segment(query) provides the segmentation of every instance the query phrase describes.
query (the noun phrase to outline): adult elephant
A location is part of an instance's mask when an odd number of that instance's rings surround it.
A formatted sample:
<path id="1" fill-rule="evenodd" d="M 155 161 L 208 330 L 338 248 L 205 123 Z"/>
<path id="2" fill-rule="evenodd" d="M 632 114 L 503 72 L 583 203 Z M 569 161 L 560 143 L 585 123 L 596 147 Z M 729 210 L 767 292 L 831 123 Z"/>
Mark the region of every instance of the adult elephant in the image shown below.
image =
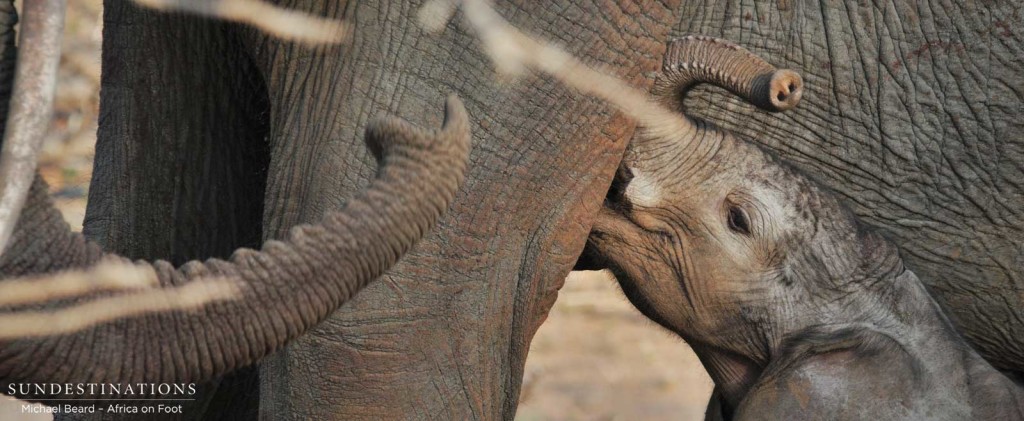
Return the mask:
<path id="1" fill-rule="evenodd" d="M 130 261 L 71 231 L 48 197 L 46 185 L 30 165 L 22 174 L 15 170 L 36 157 L 29 152 L 46 130 L 52 105 L 65 3 L 61 0 L 26 1 L 17 60 L 15 56 L 14 25 L 17 20 L 13 0 L 0 2 L 0 112 L 10 106 L 10 116 L 0 117 L 4 133 L 3 149 L 5 213 L 19 217 L 0 259 L 0 282 L 20 277 L 38 277 L 68 270 L 83 270 L 116 262 L 138 269 L 113 272 L 147 277 L 159 287 L 136 295 L 119 295 L 108 301 L 88 301 L 98 295 L 84 291 L 82 300 L 60 300 L 77 289 L 66 282 L 40 281 L 41 294 L 18 294 L 16 284 L 5 290 L 3 306 L 5 323 L 23 325 L 30 316 L 42 319 L 33 330 L 0 336 L 0 384 L 4 393 L 45 400 L 88 399 L 83 384 L 118 384 L 146 395 L 138 384 L 201 382 L 252 364 L 309 330 L 393 265 L 431 229 L 450 204 L 464 178 L 470 148 L 469 117 L 456 96 L 447 99 L 442 129 L 426 131 L 395 117 L 379 119 L 369 125 L 365 139 L 380 164 L 368 186 L 337 209 L 328 210 L 317 221 L 293 227 L 280 241 L 266 241 L 259 249 L 239 248 L 226 259 L 193 260 L 177 268 L 165 261 Z M 191 311 L 168 311 L 118 319 L 90 327 L 75 328 L 91 319 L 113 318 L 105 306 L 142 304 L 151 310 L 184 305 Z M 6 195 L 20 183 L 29 188 L 22 212 L 7 204 Z M 218 282 L 235 290 L 231 301 L 210 287 Z M 30 305 L 18 300 L 45 294 L 54 300 Z M 169 291 L 191 291 L 190 295 L 159 295 Z M 218 294 L 218 303 L 203 299 L 203 294 Z M 49 314 L 42 311 L 63 304 L 62 311 Z M 46 385 L 76 385 L 61 389 Z"/>
<path id="2" fill-rule="evenodd" d="M 282 236 L 291 225 L 312 220 L 354 194 L 373 173 L 368 151 L 351 139 L 366 125 L 370 110 L 386 109 L 421 122 L 440 92 L 458 91 L 474 118 L 475 147 L 467 183 L 438 230 L 394 268 L 310 334 L 257 368 L 243 372 L 208 387 L 207 399 L 188 412 L 190 417 L 259 414 L 266 419 L 509 419 L 514 416 L 527 346 L 581 249 L 633 126 L 606 106 L 544 79 L 508 86 L 495 85 L 488 62 L 463 24 L 453 23 L 439 38 L 427 37 L 413 22 L 419 2 L 333 2 L 309 0 L 289 6 L 347 20 L 355 26 L 350 45 L 311 49 L 274 40 L 252 30 L 220 22 L 139 10 L 123 1 L 106 4 L 100 130 L 85 233 L 114 250 L 137 257 L 172 257 L 175 261 L 227 253 L 233 247 Z M 689 109 L 736 132 L 751 134 L 846 197 L 868 222 L 885 228 L 906 251 L 908 263 L 922 278 L 939 280 L 932 289 L 986 358 L 1005 368 L 1020 368 L 1022 332 L 1021 295 L 1021 185 L 1011 177 L 1021 164 L 1020 122 L 1012 119 L 1024 90 L 1011 70 L 1020 65 L 1018 14 L 1004 6 L 977 5 L 979 11 L 909 5 L 855 5 L 786 1 L 764 3 L 647 1 L 619 5 L 587 0 L 543 2 L 516 0 L 496 5 L 514 24 L 565 45 L 567 49 L 642 87 L 650 86 L 670 35 L 700 32 L 740 42 L 779 65 L 803 70 L 808 91 L 798 112 L 767 116 L 725 96 L 695 95 Z"/>
<path id="3" fill-rule="evenodd" d="M 353 26 L 353 36 L 346 45 L 314 48 L 282 41 L 247 27 L 185 15 L 154 12 L 120 0 L 105 4 L 100 121 L 94 173 L 84 231 L 107 249 L 135 258 L 164 258 L 176 263 L 195 258 L 226 256 L 233 248 L 283 236 L 293 225 L 316 220 L 360 191 L 376 171 L 372 156 L 358 138 L 373 114 L 383 110 L 425 125 L 436 120 L 437 100 L 450 91 L 459 94 L 472 118 L 473 147 L 466 182 L 440 226 L 379 281 L 368 286 L 327 321 L 264 363 L 204 387 L 204 398 L 184 410 L 184 418 L 347 419 L 496 419 L 514 416 L 528 343 L 585 243 L 589 229 L 633 126 L 605 105 L 546 80 L 500 86 L 473 35 L 457 23 L 437 37 L 424 33 L 415 22 L 419 1 L 306 1 L 281 5 L 344 20 Z M 500 6 L 516 23 L 553 39 L 643 85 L 654 81 L 645 75 L 657 69 L 676 7 L 655 1 L 609 9 L 601 1 L 544 4 L 522 0 Z"/>

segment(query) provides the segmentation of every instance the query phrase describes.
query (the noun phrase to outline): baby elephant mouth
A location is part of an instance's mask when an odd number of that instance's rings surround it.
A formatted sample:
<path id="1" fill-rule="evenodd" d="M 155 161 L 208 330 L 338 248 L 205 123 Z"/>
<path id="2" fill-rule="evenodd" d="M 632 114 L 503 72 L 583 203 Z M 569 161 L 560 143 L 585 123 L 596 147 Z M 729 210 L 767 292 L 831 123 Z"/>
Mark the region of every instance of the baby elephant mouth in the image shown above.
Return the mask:
<path id="1" fill-rule="evenodd" d="M 608 255 L 611 251 L 626 243 L 622 234 L 633 229 L 635 224 L 627 216 L 633 207 L 625 195 L 626 188 L 633 176 L 631 171 L 623 164 L 621 164 L 606 194 L 598 216 L 591 228 L 586 245 L 574 266 L 574 270 L 599 270 L 612 268 Z"/>
<path id="2" fill-rule="evenodd" d="M 630 183 L 634 178 L 633 172 L 623 162 L 618 169 L 604 200 L 601 213 L 591 232 L 591 238 L 597 240 L 615 238 L 621 243 L 628 243 L 627 239 L 639 232 L 646 231 L 635 219 L 635 206 L 626 193 Z"/>
<path id="3" fill-rule="evenodd" d="M 624 215 L 628 214 L 633 207 L 625 194 L 626 189 L 633 177 L 632 171 L 627 167 L 625 163 L 621 163 L 619 167 L 608 191 L 606 194 L 604 202 L 605 207 Z"/>

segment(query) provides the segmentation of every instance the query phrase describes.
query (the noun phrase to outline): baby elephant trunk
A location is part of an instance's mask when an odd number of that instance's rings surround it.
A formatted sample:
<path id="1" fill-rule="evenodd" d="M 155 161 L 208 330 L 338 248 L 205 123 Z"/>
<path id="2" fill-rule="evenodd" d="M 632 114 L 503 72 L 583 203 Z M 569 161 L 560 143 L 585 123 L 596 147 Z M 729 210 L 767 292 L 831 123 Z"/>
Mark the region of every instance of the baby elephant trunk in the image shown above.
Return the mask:
<path id="1" fill-rule="evenodd" d="M 660 128 L 642 124 L 631 142 L 625 162 L 633 170 L 640 170 L 662 180 L 700 177 L 689 170 L 703 167 L 721 151 L 726 134 L 706 122 L 691 119 L 685 114 L 684 98 L 696 84 L 707 83 L 724 88 L 764 110 L 774 112 L 791 109 L 799 103 L 803 92 L 803 82 L 799 73 L 786 69 L 778 69 L 744 48 L 728 41 L 711 37 L 690 35 L 670 41 L 663 63 L 662 74 L 657 78 L 652 93 L 660 104 L 678 113 L 679 122 L 670 126 L 683 129 L 668 134 Z M 632 163 L 642 163 L 642 168 L 636 168 Z"/>
<path id="2" fill-rule="evenodd" d="M 787 110 L 796 106 L 802 97 L 803 81 L 799 74 L 787 69 L 778 69 L 744 48 L 725 40 L 703 36 L 687 36 L 670 42 L 663 63 L 662 75 L 655 84 L 654 93 L 662 103 L 682 113 L 684 109 L 682 103 L 685 96 L 692 87 L 700 83 L 709 83 L 726 89 L 761 109 L 774 112 Z"/>

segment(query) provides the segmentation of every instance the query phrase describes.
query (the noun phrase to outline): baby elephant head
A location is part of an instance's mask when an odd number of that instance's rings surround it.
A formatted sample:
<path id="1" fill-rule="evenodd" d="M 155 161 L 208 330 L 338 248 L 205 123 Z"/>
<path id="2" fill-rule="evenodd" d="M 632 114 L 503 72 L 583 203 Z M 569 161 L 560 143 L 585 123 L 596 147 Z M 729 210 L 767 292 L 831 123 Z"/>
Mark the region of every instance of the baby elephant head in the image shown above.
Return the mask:
<path id="1" fill-rule="evenodd" d="M 658 127 L 641 127 L 628 148 L 623 163 L 588 241 L 588 249 L 616 275 L 629 299 L 647 316 L 683 337 L 695 349 L 719 386 L 749 383 L 789 335 L 840 320 L 858 320 L 858 312 L 868 312 L 877 301 L 872 295 L 872 279 L 895 276 L 902 268 L 896 252 L 883 240 L 861 228 L 830 194 L 767 153 L 706 122 L 692 119 L 683 114 L 683 96 L 697 83 L 710 83 L 723 87 L 765 110 L 780 111 L 794 107 L 803 95 L 802 77 L 790 70 L 778 70 L 740 46 L 719 39 L 691 36 L 671 42 L 654 94 L 664 105 L 678 111 L 678 120 Z"/>

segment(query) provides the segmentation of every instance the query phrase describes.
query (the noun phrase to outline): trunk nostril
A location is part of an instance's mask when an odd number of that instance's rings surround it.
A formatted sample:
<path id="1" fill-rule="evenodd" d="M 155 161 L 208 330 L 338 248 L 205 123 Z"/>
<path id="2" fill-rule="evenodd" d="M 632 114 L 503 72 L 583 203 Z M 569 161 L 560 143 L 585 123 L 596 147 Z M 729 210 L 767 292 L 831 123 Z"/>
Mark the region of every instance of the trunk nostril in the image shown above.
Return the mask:
<path id="1" fill-rule="evenodd" d="M 795 94 L 798 89 L 797 85 L 792 82 L 780 89 L 775 98 L 780 102 L 785 102 L 791 95 Z"/>

